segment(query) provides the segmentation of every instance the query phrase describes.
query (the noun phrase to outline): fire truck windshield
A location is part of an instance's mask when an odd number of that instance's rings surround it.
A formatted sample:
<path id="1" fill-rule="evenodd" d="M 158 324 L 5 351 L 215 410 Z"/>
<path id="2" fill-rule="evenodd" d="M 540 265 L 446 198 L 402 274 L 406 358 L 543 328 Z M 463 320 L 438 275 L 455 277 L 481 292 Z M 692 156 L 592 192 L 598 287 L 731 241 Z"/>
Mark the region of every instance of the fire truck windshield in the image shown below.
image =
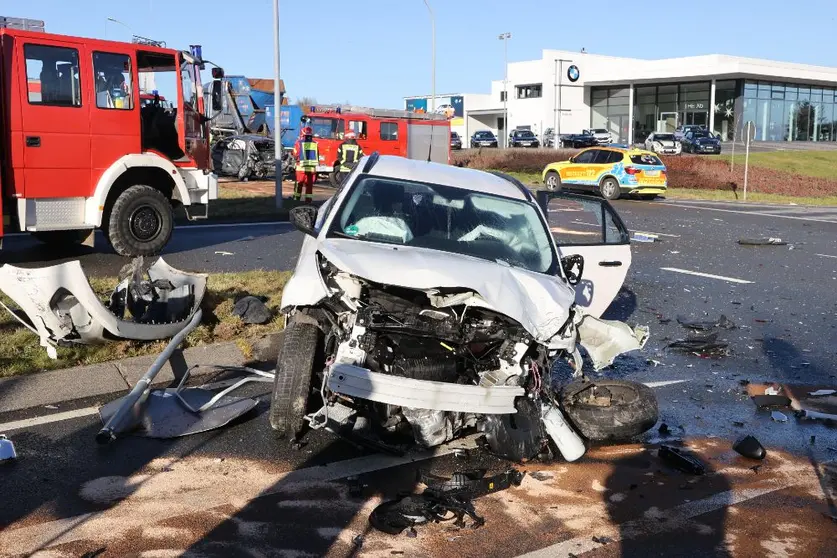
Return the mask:
<path id="1" fill-rule="evenodd" d="M 315 137 L 326 139 L 341 139 L 344 132 L 344 124 L 343 120 L 334 118 L 315 117 L 311 118 L 310 126 L 312 127 Z"/>

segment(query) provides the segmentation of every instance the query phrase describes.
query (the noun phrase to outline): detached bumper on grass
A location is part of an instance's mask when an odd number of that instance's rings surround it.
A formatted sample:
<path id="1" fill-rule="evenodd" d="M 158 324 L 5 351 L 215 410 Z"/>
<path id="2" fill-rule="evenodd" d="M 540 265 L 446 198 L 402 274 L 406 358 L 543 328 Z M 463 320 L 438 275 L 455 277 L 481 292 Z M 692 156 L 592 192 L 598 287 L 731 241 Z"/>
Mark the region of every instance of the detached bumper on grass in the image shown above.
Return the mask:
<path id="1" fill-rule="evenodd" d="M 198 309 L 206 291 L 207 275 L 182 272 L 171 267 L 161 257 L 148 266 L 142 258 L 137 258 L 126 268 L 127 276 L 122 278 L 107 303 L 103 303 L 93 290 L 78 260 L 44 268 L 25 269 L 7 265 L 0 267 L 0 290 L 16 303 L 20 309 L 28 318 L 28 322 L 4 305 L 13 315 L 40 338 L 40 344 L 46 348 L 51 358 L 57 358 L 55 346 L 62 343 L 97 344 L 112 340 L 126 339 L 146 341 L 169 338 L 181 331 Z"/>

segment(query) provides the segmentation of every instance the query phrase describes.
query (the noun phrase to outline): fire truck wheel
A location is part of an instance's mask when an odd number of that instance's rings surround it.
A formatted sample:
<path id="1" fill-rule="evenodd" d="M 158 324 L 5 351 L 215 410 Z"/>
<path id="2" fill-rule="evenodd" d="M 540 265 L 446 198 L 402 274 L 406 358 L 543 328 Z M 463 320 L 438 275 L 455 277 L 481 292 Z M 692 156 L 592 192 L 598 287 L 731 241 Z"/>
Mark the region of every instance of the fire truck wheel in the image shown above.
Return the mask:
<path id="1" fill-rule="evenodd" d="M 82 243 L 91 232 L 88 228 L 81 230 L 40 231 L 32 233 L 33 237 L 43 243 L 54 246 L 70 246 Z"/>
<path id="2" fill-rule="evenodd" d="M 148 185 L 135 185 L 128 188 L 117 197 L 107 217 L 105 231 L 110 244 L 117 253 L 123 256 L 149 256 L 159 254 L 170 238 L 173 228 L 173 213 L 170 201 L 158 190 Z"/>
<path id="3" fill-rule="evenodd" d="M 332 171 L 329 175 L 329 182 L 332 188 L 336 188 L 335 189 L 339 187 L 340 179 L 340 173 L 337 171 Z"/>

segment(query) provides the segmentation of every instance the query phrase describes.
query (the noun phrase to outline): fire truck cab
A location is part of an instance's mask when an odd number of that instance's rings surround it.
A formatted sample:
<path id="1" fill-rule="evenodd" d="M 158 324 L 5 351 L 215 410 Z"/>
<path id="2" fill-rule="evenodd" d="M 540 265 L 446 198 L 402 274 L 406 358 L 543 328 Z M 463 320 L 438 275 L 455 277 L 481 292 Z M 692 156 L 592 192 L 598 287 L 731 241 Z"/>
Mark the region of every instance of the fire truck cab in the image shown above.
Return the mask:
<path id="1" fill-rule="evenodd" d="M 434 114 L 423 114 L 399 110 L 380 109 L 352 106 L 311 106 L 303 118 L 306 124 L 312 128 L 318 147 L 320 163 L 317 168 L 318 174 L 328 175 L 332 185 L 337 187 L 338 150 L 343 141 L 345 132 L 354 131 L 357 136 L 357 142 L 366 155 L 376 151 L 383 155 L 392 155 L 444 163 L 450 163 L 450 125 L 446 116 Z"/>
<path id="2" fill-rule="evenodd" d="M 190 219 L 206 218 L 209 201 L 217 198 L 217 178 L 210 170 L 208 123 L 201 89 L 200 70 L 204 65 L 198 46 L 187 53 L 150 44 L 118 42 L 50 34 L 30 25 L 4 26 L 0 17 L 0 188 L 4 228 L 30 232 L 44 242 L 60 244 L 84 242 L 91 246 L 95 229 L 101 229 L 116 253 L 126 256 L 159 254 L 170 238 L 174 223 L 173 209 L 181 205 Z M 141 95 L 139 76 L 144 72 L 169 72 L 177 94 L 169 108 L 156 96 Z"/>

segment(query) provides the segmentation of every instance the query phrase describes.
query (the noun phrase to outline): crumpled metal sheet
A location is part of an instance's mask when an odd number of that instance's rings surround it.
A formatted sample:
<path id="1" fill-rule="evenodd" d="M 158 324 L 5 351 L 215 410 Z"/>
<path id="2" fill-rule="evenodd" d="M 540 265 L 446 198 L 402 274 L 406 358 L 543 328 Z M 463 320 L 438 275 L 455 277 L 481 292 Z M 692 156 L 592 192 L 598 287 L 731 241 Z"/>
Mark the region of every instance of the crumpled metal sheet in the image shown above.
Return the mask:
<path id="1" fill-rule="evenodd" d="M 581 320 L 578 324 L 579 342 L 588 353 L 596 371 L 612 364 L 616 356 L 623 353 L 643 348 L 649 337 L 649 328 L 645 326 L 637 326 L 632 328 L 624 322 L 598 319 L 591 315 L 579 313 L 575 315 Z"/>
<path id="2" fill-rule="evenodd" d="M 13 300 L 28 317 L 41 341 L 41 345 L 49 349 L 60 343 L 97 344 L 113 339 L 154 340 L 168 338 L 179 332 L 199 308 L 206 290 L 207 275 L 183 272 L 169 266 L 161 257 L 152 266 L 139 259 L 132 264 L 131 274 L 119 284 L 106 306 L 92 289 L 78 260 L 47 267 L 27 269 L 6 265 L 0 267 L 0 290 Z M 126 319 L 126 309 L 132 314 Z"/>

